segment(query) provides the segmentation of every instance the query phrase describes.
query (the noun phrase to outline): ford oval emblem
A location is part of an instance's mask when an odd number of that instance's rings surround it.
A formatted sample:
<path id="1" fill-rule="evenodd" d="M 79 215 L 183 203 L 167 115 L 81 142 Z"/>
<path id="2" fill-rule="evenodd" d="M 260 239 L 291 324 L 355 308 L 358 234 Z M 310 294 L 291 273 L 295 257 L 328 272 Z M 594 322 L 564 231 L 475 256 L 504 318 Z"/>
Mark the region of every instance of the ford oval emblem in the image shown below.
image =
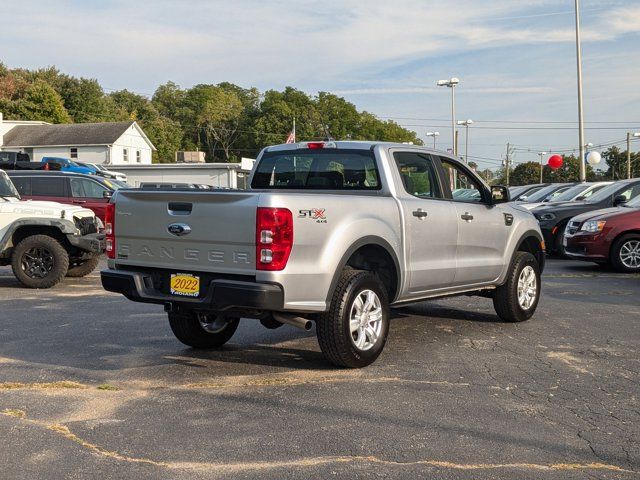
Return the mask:
<path id="1" fill-rule="evenodd" d="M 188 234 L 191 232 L 191 228 L 189 225 L 181 223 L 174 223 L 169 225 L 167 229 L 170 234 L 177 236 L 183 236 Z"/>

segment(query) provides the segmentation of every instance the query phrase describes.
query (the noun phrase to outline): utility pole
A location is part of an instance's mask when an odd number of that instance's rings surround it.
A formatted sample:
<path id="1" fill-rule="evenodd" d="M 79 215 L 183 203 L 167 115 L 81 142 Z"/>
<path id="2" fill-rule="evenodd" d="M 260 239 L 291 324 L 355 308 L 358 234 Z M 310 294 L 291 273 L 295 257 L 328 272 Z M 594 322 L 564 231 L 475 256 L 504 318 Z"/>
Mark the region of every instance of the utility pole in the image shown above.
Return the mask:
<path id="1" fill-rule="evenodd" d="M 580 182 L 586 182 L 585 150 L 584 131 L 583 101 L 582 84 L 581 40 L 580 29 L 579 0 L 575 0 L 575 11 L 576 33 L 576 49 L 577 71 L 577 82 L 579 127 L 580 175 Z"/>
<path id="2" fill-rule="evenodd" d="M 543 183 L 543 156 L 547 154 L 547 152 L 538 152 L 538 154 L 540 157 L 540 183 Z"/>
<path id="3" fill-rule="evenodd" d="M 630 179 L 631 177 L 631 154 L 630 150 L 631 140 L 631 133 L 627 131 L 627 139 L 626 137 L 627 143 L 627 178 Z"/>
<path id="4" fill-rule="evenodd" d="M 506 186 L 509 186 L 510 166 L 510 143 L 507 143 L 507 147 L 505 160 L 506 172 L 505 171 L 506 179 Z"/>

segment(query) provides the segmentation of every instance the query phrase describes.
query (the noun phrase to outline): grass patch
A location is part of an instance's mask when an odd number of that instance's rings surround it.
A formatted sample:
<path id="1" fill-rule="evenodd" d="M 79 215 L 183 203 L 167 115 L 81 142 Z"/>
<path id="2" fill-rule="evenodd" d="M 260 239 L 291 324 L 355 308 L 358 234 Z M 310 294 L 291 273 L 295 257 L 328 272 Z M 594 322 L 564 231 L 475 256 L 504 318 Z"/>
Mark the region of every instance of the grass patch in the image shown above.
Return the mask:
<path id="1" fill-rule="evenodd" d="M 57 382 L 29 383 L 13 382 L 6 382 L 0 383 L 0 390 L 34 389 L 84 389 L 88 386 L 77 382 L 67 381 L 59 381 Z"/>
<path id="2" fill-rule="evenodd" d="M 109 391 L 117 391 L 121 389 L 116 386 L 115 386 L 108 384 L 102 384 L 97 387 L 98 390 Z"/>

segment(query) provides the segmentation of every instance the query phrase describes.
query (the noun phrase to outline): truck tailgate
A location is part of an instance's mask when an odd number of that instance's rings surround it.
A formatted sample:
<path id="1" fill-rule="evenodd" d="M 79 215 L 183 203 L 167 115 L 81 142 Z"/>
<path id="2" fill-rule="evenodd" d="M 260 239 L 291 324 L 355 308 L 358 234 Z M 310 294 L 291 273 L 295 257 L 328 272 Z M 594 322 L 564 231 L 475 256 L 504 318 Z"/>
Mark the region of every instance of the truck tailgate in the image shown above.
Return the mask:
<path id="1" fill-rule="evenodd" d="M 117 265 L 144 266 L 187 272 L 196 271 L 248 275 L 255 275 L 255 234 L 256 210 L 260 194 L 245 192 L 160 191 L 120 190 L 115 199 L 115 227 L 116 259 Z"/>

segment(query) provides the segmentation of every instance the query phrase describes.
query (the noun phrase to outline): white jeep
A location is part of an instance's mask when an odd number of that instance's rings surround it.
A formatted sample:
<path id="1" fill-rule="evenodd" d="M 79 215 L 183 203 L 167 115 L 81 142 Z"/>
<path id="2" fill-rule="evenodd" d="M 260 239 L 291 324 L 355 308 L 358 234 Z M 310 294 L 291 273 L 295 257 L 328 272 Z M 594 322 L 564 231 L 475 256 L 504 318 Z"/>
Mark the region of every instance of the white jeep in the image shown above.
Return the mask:
<path id="1" fill-rule="evenodd" d="M 11 265 L 15 276 L 24 286 L 32 288 L 51 288 L 65 277 L 82 277 L 92 272 L 98 264 L 100 255 L 104 252 L 105 244 L 101 221 L 89 209 L 52 202 L 38 201 L 23 201 L 6 173 L 0 169 L 0 266 Z"/>

